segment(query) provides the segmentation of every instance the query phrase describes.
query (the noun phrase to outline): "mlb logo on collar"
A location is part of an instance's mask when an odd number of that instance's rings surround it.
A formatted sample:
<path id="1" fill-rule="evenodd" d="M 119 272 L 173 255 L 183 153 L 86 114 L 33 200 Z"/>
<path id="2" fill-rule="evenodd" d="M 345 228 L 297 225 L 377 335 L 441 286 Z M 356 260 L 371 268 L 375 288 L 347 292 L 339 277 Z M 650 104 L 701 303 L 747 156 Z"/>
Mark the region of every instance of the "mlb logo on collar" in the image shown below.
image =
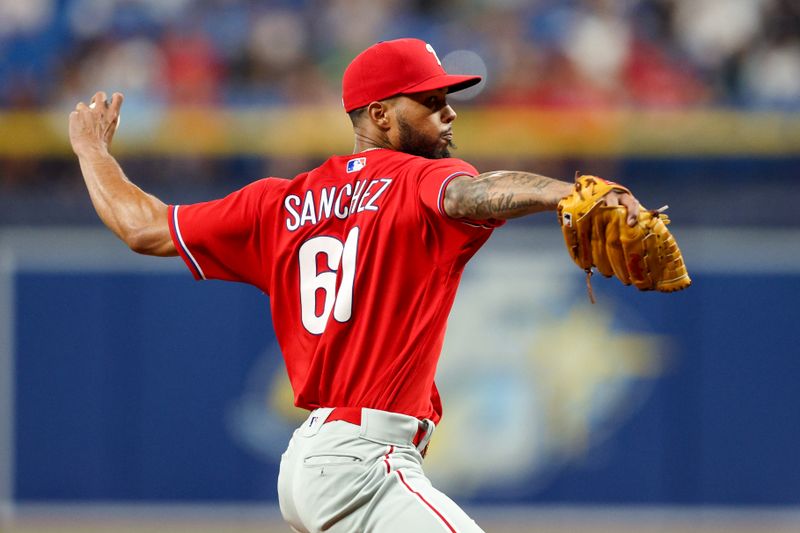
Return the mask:
<path id="1" fill-rule="evenodd" d="M 362 169 L 366 166 L 366 157 L 361 157 L 349 160 L 346 165 L 346 172 L 349 173 L 356 172 Z"/>

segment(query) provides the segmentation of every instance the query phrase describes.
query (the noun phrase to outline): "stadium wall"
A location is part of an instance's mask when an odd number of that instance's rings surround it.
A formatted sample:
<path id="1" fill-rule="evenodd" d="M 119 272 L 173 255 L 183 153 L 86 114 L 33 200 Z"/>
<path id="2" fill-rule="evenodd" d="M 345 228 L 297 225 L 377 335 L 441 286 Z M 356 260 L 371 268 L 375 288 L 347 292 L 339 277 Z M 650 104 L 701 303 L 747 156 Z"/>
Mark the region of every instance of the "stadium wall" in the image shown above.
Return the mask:
<path id="1" fill-rule="evenodd" d="M 794 444 L 800 440 L 796 314 L 791 311 L 800 294 L 798 231 L 677 229 L 695 283 L 688 291 L 670 295 L 639 293 L 612 280 L 594 279 L 599 305 L 588 305 L 582 274 L 567 260 L 555 230 L 516 224 L 498 231 L 467 271 L 455 308 L 439 374 L 446 412 L 429 460 L 431 477 L 461 500 L 475 504 L 726 505 L 800 505 L 800 469 Z M 178 259 L 138 258 L 102 230 L 17 229 L 0 232 L 3 262 L 2 359 L 8 378 L 2 380 L 4 496 L 15 502 L 274 502 L 278 459 L 291 431 L 303 415 L 293 408 L 270 325 L 267 297 L 245 285 L 193 281 Z M 592 336 L 595 353 L 580 341 L 582 331 Z"/>

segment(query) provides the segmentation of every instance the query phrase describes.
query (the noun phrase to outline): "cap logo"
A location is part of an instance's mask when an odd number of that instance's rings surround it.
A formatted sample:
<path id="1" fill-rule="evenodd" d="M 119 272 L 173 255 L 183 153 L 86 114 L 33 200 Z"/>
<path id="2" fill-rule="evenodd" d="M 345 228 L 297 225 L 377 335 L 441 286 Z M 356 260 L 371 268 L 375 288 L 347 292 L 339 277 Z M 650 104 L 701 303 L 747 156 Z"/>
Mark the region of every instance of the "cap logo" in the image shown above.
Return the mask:
<path id="1" fill-rule="evenodd" d="M 428 43 L 426 43 L 426 50 L 432 54 L 436 60 L 439 65 L 441 66 L 442 64 L 437 55 L 433 47 Z"/>

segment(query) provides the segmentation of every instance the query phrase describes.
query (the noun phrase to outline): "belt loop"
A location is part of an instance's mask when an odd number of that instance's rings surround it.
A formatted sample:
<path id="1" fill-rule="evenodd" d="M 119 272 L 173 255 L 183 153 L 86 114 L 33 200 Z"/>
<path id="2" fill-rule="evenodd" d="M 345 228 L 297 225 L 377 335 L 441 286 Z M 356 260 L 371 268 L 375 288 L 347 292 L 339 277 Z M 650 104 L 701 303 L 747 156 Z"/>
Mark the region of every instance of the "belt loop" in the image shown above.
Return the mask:
<path id="1" fill-rule="evenodd" d="M 419 422 L 425 426 L 425 433 L 417 444 L 416 448 L 424 457 L 425 451 L 432 436 L 435 426 L 434 422 L 429 419 L 425 419 Z"/>

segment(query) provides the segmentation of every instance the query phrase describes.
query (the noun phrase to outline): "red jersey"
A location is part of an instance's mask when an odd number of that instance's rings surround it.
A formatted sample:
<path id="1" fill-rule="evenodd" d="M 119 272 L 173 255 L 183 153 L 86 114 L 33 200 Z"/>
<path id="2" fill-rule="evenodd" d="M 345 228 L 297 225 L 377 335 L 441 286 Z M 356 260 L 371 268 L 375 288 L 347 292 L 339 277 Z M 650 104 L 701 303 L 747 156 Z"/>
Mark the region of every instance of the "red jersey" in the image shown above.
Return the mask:
<path id="1" fill-rule="evenodd" d="M 464 266 L 501 222 L 455 220 L 443 212 L 444 188 L 453 177 L 478 175 L 474 167 L 458 159 L 431 160 L 387 149 L 378 149 L 351 155 L 332 157 L 319 167 L 289 180 L 267 177 L 219 200 L 191 205 L 170 206 L 170 230 L 177 249 L 196 279 L 218 279 L 251 283 L 269 295 L 274 328 L 298 406 L 309 410 L 321 407 L 368 407 L 440 421 L 441 405 L 434 381 L 448 316 Z"/>

